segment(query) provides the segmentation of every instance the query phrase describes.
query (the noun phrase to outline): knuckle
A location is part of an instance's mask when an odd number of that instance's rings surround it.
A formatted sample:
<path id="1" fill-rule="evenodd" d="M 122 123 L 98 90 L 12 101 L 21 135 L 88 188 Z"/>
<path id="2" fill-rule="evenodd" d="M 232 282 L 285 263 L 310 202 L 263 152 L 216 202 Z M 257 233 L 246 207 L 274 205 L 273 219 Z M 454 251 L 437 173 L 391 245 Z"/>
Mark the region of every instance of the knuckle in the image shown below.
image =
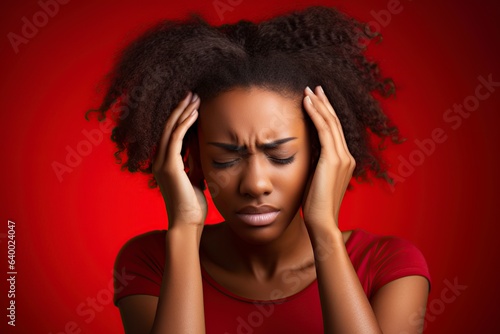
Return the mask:
<path id="1" fill-rule="evenodd" d="M 179 141 L 177 140 L 181 139 L 181 135 L 178 127 L 173 133 L 172 132 L 171 139 L 174 141 Z"/>
<path id="2" fill-rule="evenodd" d="M 343 157 L 341 161 L 342 166 L 345 167 L 349 168 L 351 165 L 351 159 L 350 161 L 349 157 Z"/>
<path id="3" fill-rule="evenodd" d="M 331 133 L 331 124 L 330 126 L 329 122 L 324 122 L 322 125 L 322 130 L 327 133 Z"/>
<path id="4" fill-rule="evenodd" d="M 173 114 L 169 115 L 165 123 L 165 125 L 164 130 L 168 132 L 169 131 L 173 128 L 175 121 L 175 117 L 174 119 Z"/>
<path id="5" fill-rule="evenodd" d="M 338 158 L 334 158 L 333 160 L 332 158 L 331 165 L 334 167 L 340 167 L 342 164 L 341 160 Z"/>

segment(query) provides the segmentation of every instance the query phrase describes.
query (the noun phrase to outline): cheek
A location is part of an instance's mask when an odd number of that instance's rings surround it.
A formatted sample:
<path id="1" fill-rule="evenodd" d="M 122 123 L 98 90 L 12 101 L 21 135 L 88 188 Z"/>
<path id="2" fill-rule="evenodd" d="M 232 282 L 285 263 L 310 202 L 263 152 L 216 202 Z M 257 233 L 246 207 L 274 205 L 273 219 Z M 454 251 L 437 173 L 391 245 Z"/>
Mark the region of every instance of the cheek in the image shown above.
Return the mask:
<path id="1" fill-rule="evenodd" d="M 241 171 L 237 167 L 226 169 L 216 169 L 212 167 L 210 161 L 206 161 L 202 163 L 202 167 L 209 191 L 211 195 L 213 200 L 216 205 L 225 203 L 233 199 L 237 191 L 238 175 Z"/>
<path id="2" fill-rule="evenodd" d="M 234 210 L 233 206 L 238 195 L 237 176 L 233 175 L 225 170 L 220 170 L 211 168 L 207 168 L 208 174 L 205 178 L 207 183 L 207 186 L 211 196 L 214 205 L 222 216 L 228 219 L 226 215 Z"/>
<path id="3" fill-rule="evenodd" d="M 301 147 L 297 153 L 296 158 L 292 164 L 280 167 L 275 165 L 270 167 L 268 177 L 270 178 L 273 185 L 274 196 L 285 197 L 290 201 L 297 201 L 303 194 L 311 172 L 310 153 L 307 147 Z M 239 181 L 243 172 L 241 165 L 237 165 L 232 168 L 224 169 L 217 169 L 212 166 L 212 160 L 201 147 L 200 154 L 200 160 L 203 173 L 206 180 L 208 189 L 215 205 L 221 211 L 230 206 L 239 194 Z"/>
<path id="4" fill-rule="evenodd" d="M 297 160 L 288 168 L 282 172 L 278 174 L 282 188 L 289 192 L 293 192 L 295 193 L 299 192 L 303 192 L 309 178 L 310 172 L 310 163 L 306 156 L 302 158 Z"/>

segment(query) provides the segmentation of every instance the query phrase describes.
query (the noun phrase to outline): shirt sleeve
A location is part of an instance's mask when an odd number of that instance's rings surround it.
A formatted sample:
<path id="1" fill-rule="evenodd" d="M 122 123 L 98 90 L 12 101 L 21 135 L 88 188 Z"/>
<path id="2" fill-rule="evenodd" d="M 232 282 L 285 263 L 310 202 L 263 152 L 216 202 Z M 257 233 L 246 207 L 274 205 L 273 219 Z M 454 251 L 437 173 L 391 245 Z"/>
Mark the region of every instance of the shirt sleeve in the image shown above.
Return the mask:
<path id="1" fill-rule="evenodd" d="M 427 263 L 421 251 L 414 245 L 410 242 L 401 238 L 392 236 L 381 238 L 376 247 L 376 254 L 372 263 L 373 276 L 372 287 L 372 295 L 379 289 L 386 284 L 392 281 L 406 276 L 417 275 L 425 277 L 428 281 L 430 291 L 431 278 Z"/>
<path id="2" fill-rule="evenodd" d="M 165 235 L 164 231 L 154 231 L 134 237 L 125 244 L 121 249 L 115 261 L 114 270 L 114 297 L 113 302 L 117 306 L 120 299 L 124 297 L 137 294 L 159 296 L 164 266 L 165 256 Z"/>

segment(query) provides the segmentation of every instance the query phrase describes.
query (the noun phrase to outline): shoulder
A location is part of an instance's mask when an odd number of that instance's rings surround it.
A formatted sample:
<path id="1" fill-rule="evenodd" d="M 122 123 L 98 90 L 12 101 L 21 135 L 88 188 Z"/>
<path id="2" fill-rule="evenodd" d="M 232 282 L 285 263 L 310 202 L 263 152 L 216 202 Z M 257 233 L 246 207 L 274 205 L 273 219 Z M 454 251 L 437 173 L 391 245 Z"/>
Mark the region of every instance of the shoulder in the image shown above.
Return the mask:
<path id="1" fill-rule="evenodd" d="M 383 236 L 372 233 L 362 229 L 356 229 L 354 231 L 346 244 L 346 247 L 352 262 L 361 280 L 364 280 L 365 289 L 368 294 L 372 294 L 384 285 L 396 279 L 407 276 L 418 275 L 425 277 L 431 284 L 431 278 L 426 260 L 422 252 L 411 242 L 403 238 L 395 236 Z"/>
<path id="2" fill-rule="evenodd" d="M 115 263 L 115 267 L 120 266 L 130 266 L 139 265 L 145 262 L 159 262 L 163 263 L 165 256 L 165 240 L 166 230 L 158 230 L 149 232 L 133 237 L 124 244 L 117 255 Z"/>
<path id="3" fill-rule="evenodd" d="M 133 237 L 124 244 L 117 255 L 114 266 L 114 301 L 116 305 L 118 300 L 126 296 L 136 294 L 158 295 L 164 269 L 165 255 L 165 230 L 159 230 L 146 233 Z"/>
<path id="4" fill-rule="evenodd" d="M 161 274 L 165 263 L 166 239 L 167 230 L 155 230 L 135 236 L 127 241 L 121 248 L 115 260 L 115 268 L 126 266 L 130 268 L 147 267 L 150 269 L 161 269 Z M 202 241 L 206 242 L 213 233 L 208 233 L 216 230 L 217 225 L 205 225 L 202 236 Z"/>
<path id="5" fill-rule="evenodd" d="M 412 242 L 400 237 L 391 235 L 387 236 L 384 236 L 372 233 L 362 229 L 355 229 L 352 233 L 346 244 L 349 253 L 355 255 L 362 253 L 366 255 L 369 254 L 372 260 L 376 259 L 381 260 L 385 256 L 389 255 L 395 259 L 404 257 L 408 260 L 413 260 L 418 262 L 422 261 L 426 262 L 421 252 Z"/>
<path id="6" fill-rule="evenodd" d="M 117 259 L 131 253 L 138 253 L 150 252 L 156 250 L 156 248 L 164 246 L 165 240 L 166 230 L 157 230 L 138 235 L 133 237 L 126 242 L 119 251 Z"/>

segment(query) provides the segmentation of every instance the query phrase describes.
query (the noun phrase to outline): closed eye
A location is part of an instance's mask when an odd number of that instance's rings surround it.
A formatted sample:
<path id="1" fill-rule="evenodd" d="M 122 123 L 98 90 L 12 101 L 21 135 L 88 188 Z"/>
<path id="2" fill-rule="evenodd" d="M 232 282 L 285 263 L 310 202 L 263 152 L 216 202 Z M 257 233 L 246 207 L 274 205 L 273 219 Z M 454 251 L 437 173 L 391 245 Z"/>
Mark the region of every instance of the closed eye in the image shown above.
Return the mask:
<path id="1" fill-rule="evenodd" d="M 221 169 L 230 167 L 237 163 L 240 160 L 238 159 L 227 162 L 221 162 L 213 161 L 212 164 L 214 168 L 216 168 Z"/>
<path id="2" fill-rule="evenodd" d="M 220 169 L 227 168 L 231 167 L 237 163 L 242 159 L 240 158 L 226 162 L 224 162 L 212 161 L 212 167 Z M 278 158 L 270 156 L 268 156 L 268 159 L 272 161 L 272 162 L 280 165 L 284 165 L 293 163 L 295 158 L 295 153 L 293 156 L 286 158 Z"/>
<path id="3" fill-rule="evenodd" d="M 286 165 L 286 164 L 290 164 L 294 161 L 295 157 L 295 155 L 292 156 L 288 158 L 279 158 L 269 157 L 270 160 L 276 163 Z"/>

